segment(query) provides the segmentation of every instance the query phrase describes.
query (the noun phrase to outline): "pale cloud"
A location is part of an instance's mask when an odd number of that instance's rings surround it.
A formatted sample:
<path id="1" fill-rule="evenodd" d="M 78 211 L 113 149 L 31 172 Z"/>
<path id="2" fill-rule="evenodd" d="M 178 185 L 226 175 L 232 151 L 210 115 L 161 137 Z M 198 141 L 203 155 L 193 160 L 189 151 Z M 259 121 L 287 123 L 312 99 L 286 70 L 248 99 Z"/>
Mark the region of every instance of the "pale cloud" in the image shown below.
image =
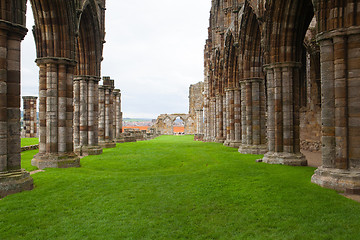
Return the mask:
<path id="1" fill-rule="evenodd" d="M 108 0 L 106 8 L 106 42 L 104 48 L 104 60 L 102 64 L 102 76 L 109 76 L 115 80 L 115 84 L 122 92 L 122 107 L 125 117 L 139 117 L 154 118 L 159 114 L 163 113 L 188 112 L 188 89 L 190 85 L 203 80 L 203 51 L 206 37 L 211 0 L 184 0 L 180 1 L 170 0 L 142 0 L 128 1 Z M 30 32 L 23 42 L 22 89 L 22 95 L 38 95 L 38 68 L 34 62 L 35 56 L 35 48 L 32 33 Z M 32 19 L 28 17 L 28 30 L 33 24 Z"/>

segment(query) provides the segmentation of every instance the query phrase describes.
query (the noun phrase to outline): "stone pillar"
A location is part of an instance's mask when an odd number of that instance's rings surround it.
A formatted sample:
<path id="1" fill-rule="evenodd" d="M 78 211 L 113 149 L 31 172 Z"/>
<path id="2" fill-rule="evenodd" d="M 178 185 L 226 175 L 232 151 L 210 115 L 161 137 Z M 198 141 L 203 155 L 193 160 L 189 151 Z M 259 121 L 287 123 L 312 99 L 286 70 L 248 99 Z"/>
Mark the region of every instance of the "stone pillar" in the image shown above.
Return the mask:
<path id="1" fill-rule="evenodd" d="M 218 94 L 216 96 L 216 142 L 223 143 L 225 141 L 223 129 L 223 99 L 222 95 Z"/>
<path id="2" fill-rule="evenodd" d="M 202 141 L 204 137 L 203 130 L 204 126 L 203 120 L 204 116 L 203 113 L 203 109 L 197 109 L 195 110 L 196 116 L 196 129 L 195 140 L 200 141 Z"/>
<path id="3" fill-rule="evenodd" d="M 350 27 L 352 28 L 339 29 L 319 34 L 317 39 L 320 44 L 321 58 L 322 110 L 322 166 L 318 168 L 312 178 L 312 182 L 321 185 L 321 186 L 351 193 L 360 193 L 360 103 L 360 66 L 359 62 L 360 40 L 360 27 Z"/>
<path id="4" fill-rule="evenodd" d="M 237 143 L 235 139 L 235 89 L 231 88 L 225 89 L 226 93 L 226 98 L 227 104 L 226 102 L 227 120 L 227 132 L 226 139 L 224 143 L 225 146 L 235 147 L 238 148 L 240 143 L 241 142 Z M 241 95 L 237 95 L 238 98 Z"/>
<path id="5" fill-rule="evenodd" d="M 265 132 L 265 128 L 266 128 L 264 120 L 265 118 L 265 95 L 264 90 L 263 79 L 259 78 L 252 78 L 250 79 L 245 79 L 241 81 L 241 88 L 242 96 L 241 100 L 242 118 L 242 144 L 239 148 L 239 152 L 245 154 L 265 154 L 268 150 L 266 145 Z"/>
<path id="6" fill-rule="evenodd" d="M 114 81 L 109 79 L 111 77 L 103 77 L 103 86 L 99 86 L 99 135 L 98 133 L 99 141 L 99 145 L 103 148 L 112 148 L 117 146 L 113 139 L 113 121 L 112 110 L 113 106 L 112 105 L 113 101 L 111 96 L 114 88 Z"/>
<path id="7" fill-rule="evenodd" d="M 118 89 L 114 89 L 114 101 L 115 99 L 114 106 L 114 115 L 115 119 L 114 123 L 115 127 L 115 138 L 117 139 L 121 139 L 122 137 L 122 121 L 121 102 L 121 91 Z"/>
<path id="8" fill-rule="evenodd" d="M 204 100 L 204 141 L 209 141 L 209 99 L 207 96 Z"/>
<path id="9" fill-rule="evenodd" d="M 25 138 L 33 138 L 37 137 L 37 98 L 39 97 L 29 96 L 24 96 L 23 99 L 23 119 Z"/>
<path id="10" fill-rule="evenodd" d="M 0 108 L 0 198 L 4 197 L 8 195 L 26 190 L 31 190 L 33 187 L 33 180 L 27 172 L 21 168 L 21 160 L 20 149 L 21 151 L 20 138 L 20 60 L 21 42 L 26 34 L 27 30 L 22 26 L 1 20 L 0 21 Z"/>
<path id="11" fill-rule="evenodd" d="M 211 142 L 215 142 L 216 136 L 216 101 L 215 97 L 212 97 L 210 100 L 210 140 Z"/>
<path id="12" fill-rule="evenodd" d="M 55 168 L 80 167 L 80 160 L 74 152 L 73 145 L 73 77 L 75 62 L 70 59 L 58 58 L 39 58 L 36 61 L 40 69 L 39 78 L 39 113 L 40 129 L 39 152 L 32 160 L 32 165 L 40 169 L 49 168 Z"/>
<path id="13" fill-rule="evenodd" d="M 240 88 L 234 88 L 233 93 L 234 91 L 234 101 L 233 108 L 234 124 L 233 122 L 234 128 L 234 135 L 232 140 L 229 145 L 230 147 L 237 148 L 241 145 L 241 92 Z"/>
<path id="14" fill-rule="evenodd" d="M 98 105 L 99 103 L 95 97 L 97 95 L 98 87 L 99 77 L 93 76 L 76 76 L 74 79 L 74 122 L 73 120 L 74 128 L 74 146 L 76 154 L 94 155 L 98 155 L 102 153 L 102 148 L 98 144 L 98 140 L 96 134 L 94 133 L 98 131 L 98 126 L 96 123 L 96 119 L 98 115 Z"/>
<path id="15" fill-rule="evenodd" d="M 223 122 L 223 134 L 224 144 L 227 138 L 227 124 L 228 126 L 227 121 L 228 117 L 227 116 L 227 101 L 226 94 L 224 94 L 222 95 L 223 103 L 223 120 L 222 118 Z"/>
<path id="16" fill-rule="evenodd" d="M 287 62 L 283 63 L 277 63 L 264 66 L 267 73 L 268 89 L 268 119 L 267 123 L 268 131 L 268 139 L 269 143 L 268 147 L 268 151 L 264 156 L 263 161 L 267 163 L 276 164 L 281 164 L 299 166 L 307 165 L 307 162 L 305 158 L 300 152 L 300 140 L 299 127 L 300 123 L 299 112 L 300 105 L 298 88 L 299 90 L 299 80 L 301 63 L 293 62 Z M 248 91 L 250 96 L 250 89 Z"/>

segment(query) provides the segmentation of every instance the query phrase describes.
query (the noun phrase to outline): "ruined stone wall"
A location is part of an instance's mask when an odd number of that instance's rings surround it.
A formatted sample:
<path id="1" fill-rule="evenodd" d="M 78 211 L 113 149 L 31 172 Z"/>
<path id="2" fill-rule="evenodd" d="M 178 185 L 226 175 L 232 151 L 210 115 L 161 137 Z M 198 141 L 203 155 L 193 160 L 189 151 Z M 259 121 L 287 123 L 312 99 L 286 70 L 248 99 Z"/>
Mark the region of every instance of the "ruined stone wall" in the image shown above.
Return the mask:
<path id="1" fill-rule="evenodd" d="M 191 116 L 188 114 L 162 114 L 157 117 L 155 124 L 151 127 L 153 128 L 162 135 L 173 135 L 174 133 L 173 129 L 174 127 L 174 123 L 177 118 L 180 118 L 184 123 L 184 134 L 195 134 L 196 130 L 196 126 L 195 119 Z"/>
<path id="2" fill-rule="evenodd" d="M 192 117 L 188 120 L 191 121 L 187 124 L 188 128 L 187 131 L 192 133 L 195 134 L 197 139 L 202 138 L 203 132 L 203 119 L 204 97 L 204 82 L 199 82 L 199 83 L 191 85 L 190 84 L 189 93 L 189 116 Z"/>

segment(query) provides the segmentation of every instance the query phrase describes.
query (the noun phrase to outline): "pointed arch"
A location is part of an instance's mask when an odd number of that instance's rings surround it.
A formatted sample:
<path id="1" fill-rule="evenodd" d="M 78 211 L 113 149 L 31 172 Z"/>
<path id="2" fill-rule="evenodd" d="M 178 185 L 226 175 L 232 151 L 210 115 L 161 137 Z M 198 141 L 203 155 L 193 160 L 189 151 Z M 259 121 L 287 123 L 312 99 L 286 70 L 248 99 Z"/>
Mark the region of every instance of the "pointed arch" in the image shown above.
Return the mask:
<path id="1" fill-rule="evenodd" d="M 224 64 L 225 78 L 225 87 L 228 88 L 235 88 L 239 86 L 238 79 L 238 49 L 235 43 L 234 35 L 229 31 L 226 36 L 225 41 L 224 58 L 225 62 Z"/>
<path id="2" fill-rule="evenodd" d="M 34 34 L 38 58 L 45 58 L 54 57 L 75 60 L 75 41 L 74 41 L 76 33 L 76 9 L 74 1 L 50 0 L 31 0 L 31 4 L 34 16 L 35 25 L 33 30 Z"/>
<path id="3" fill-rule="evenodd" d="M 95 76 L 100 77 L 103 44 L 102 37 L 102 33 L 99 20 L 97 13 L 97 6 L 94 0 L 89 0 L 84 4 L 83 9 L 80 16 L 78 30 L 79 35 L 77 41 L 77 45 L 76 58 L 77 60 L 76 75 L 91 76 Z"/>
<path id="4" fill-rule="evenodd" d="M 266 55 L 265 60 L 267 64 L 279 62 L 301 62 L 303 41 L 309 25 L 314 15 L 313 6 L 311 0 L 304 0 L 302 1 L 298 0 L 294 1 L 280 0 L 267 0 L 265 4 L 265 13 L 264 36 L 264 40 Z"/>
<path id="5" fill-rule="evenodd" d="M 245 1 L 243 14 L 240 21 L 239 40 L 239 76 L 240 80 L 242 79 L 255 78 L 263 78 L 263 72 L 262 68 L 263 62 L 263 55 L 261 43 L 261 35 L 260 26 L 257 17 L 254 12 L 253 9 L 248 1 Z"/>

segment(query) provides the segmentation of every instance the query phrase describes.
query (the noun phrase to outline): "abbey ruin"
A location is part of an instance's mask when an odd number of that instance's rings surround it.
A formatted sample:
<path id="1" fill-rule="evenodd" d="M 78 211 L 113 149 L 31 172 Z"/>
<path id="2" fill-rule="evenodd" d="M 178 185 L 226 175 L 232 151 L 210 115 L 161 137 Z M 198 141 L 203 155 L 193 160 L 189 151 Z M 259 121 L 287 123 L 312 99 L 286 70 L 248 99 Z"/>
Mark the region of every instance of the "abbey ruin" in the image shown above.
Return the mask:
<path id="1" fill-rule="evenodd" d="M 162 135 L 174 135 L 174 127 L 175 121 L 179 118 L 183 122 L 184 126 L 184 134 L 194 134 L 198 135 L 202 131 L 203 119 L 203 103 L 204 99 L 203 95 L 204 87 L 204 82 L 200 82 L 189 87 L 189 111 L 187 114 L 183 113 L 173 114 L 162 114 L 157 118 L 155 123 L 152 127 L 158 132 Z"/>
<path id="2" fill-rule="evenodd" d="M 344 0 L 337 1 L 317 0 L 263 0 L 259 1 L 245 0 L 213 0 L 210 16 L 209 36 L 205 48 L 205 64 L 204 141 L 222 142 L 226 145 L 238 148 L 240 153 L 264 154 L 263 162 L 299 166 L 307 165 L 307 161 L 299 149 L 322 150 L 322 166 L 318 168 L 311 181 L 322 186 L 348 192 L 360 192 L 360 98 L 359 94 L 360 86 L 360 26 L 360 5 L 356 1 Z"/>
<path id="3" fill-rule="evenodd" d="M 195 134 L 195 140 L 218 142 L 247 154 L 264 154 L 263 163 L 307 166 L 307 160 L 300 150 L 322 151 L 322 166 L 317 169 L 311 181 L 324 187 L 355 193 L 360 193 L 360 52 L 360 3 L 353 0 L 212 0 L 208 33 L 204 55 L 205 78 L 203 83 L 192 85 L 189 92 L 189 114 L 164 114 L 159 116 L 152 133 L 173 134 L 173 124 L 177 117 L 183 120 L 186 134 Z M 33 98 L 24 98 L 25 135 L 29 137 L 39 135 L 39 152 L 31 163 L 41 169 L 47 167 L 80 167 L 79 154 L 102 154 L 102 148 L 114 147 L 126 137 L 133 141 L 128 132 L 122 136 L 121 92 L 113 86 L 115 81 L 105 76 L 101 85 L 101 65 L 105 40 L 105 0 L 30 0 L 35 20 L 33 31 L 37 52 L 36 62 L 39 68 L 39 129 L 36 128 L 36 105 Z M 20 143 L 20 65 L 21 43 L 28 31 L 25 26 L 26 18 L 26 0 L 13 0 L 0 2 L 0 197 L 33 188 L 33 181 L 28 172 L 21 169 Z"/>

